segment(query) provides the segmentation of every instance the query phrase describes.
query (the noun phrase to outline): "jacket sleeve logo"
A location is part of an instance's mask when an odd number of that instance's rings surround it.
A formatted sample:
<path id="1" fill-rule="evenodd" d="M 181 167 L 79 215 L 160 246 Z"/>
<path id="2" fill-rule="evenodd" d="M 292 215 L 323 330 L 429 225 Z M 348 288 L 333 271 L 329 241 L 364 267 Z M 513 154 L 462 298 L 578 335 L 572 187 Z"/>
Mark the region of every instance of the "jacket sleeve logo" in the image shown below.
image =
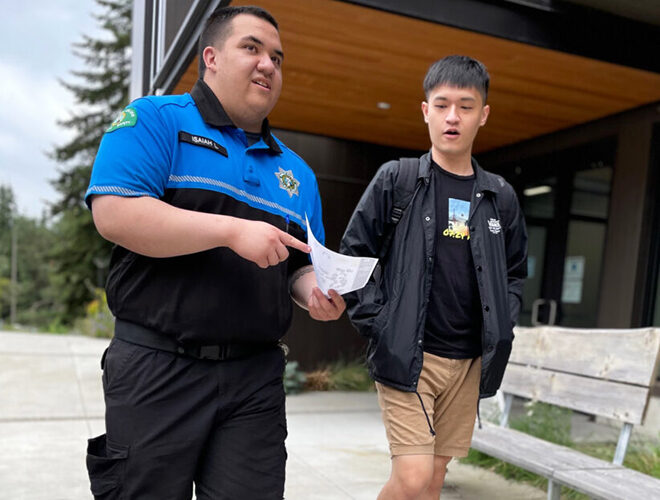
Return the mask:
<path id="1" fill-rule="evenodd" d="M 279 182 L 279 187 L 284 190 L 292 197 L 295 193 L 298 197 L 299 193 L 298 189 L 300 182 L 294 178 L 292 170 L 284 171 L 282 167 L 278 167 L 279 171 L 273 174 L 278 178 Z"/>
<path id="2" fill-rule="evenodd" d="M 106 133 L 112 132 L 120 128 L 127 127 L 134 127 L 137 122 L 137 112 L 133 107 L 129 107 L 120 112 L 120 113 L 110 126 L 106 131 Z"/>

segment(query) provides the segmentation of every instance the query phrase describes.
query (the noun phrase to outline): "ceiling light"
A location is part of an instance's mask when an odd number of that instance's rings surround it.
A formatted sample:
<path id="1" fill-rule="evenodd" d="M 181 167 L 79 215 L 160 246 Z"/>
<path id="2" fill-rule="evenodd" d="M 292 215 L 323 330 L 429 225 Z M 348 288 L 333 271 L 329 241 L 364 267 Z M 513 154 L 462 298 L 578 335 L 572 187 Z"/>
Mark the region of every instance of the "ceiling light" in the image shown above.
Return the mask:
<path id="1" fill-rule="evenodd" d="M 386 110 L 390 109 L 391 107 L 390 103 L 382 101 L 378 102 L 377 101 L 377 106 L 379 109 Z"/>
<path id="2" fill-rule="evenodd" d="M 529 197 L 548 193 L 552 191 L 552 190 L 551 186 L 545 185 L 540 185 L 542 186 L 537 186 L 525 189 L 523 192 L 524 196 L 525 196 Z"/>

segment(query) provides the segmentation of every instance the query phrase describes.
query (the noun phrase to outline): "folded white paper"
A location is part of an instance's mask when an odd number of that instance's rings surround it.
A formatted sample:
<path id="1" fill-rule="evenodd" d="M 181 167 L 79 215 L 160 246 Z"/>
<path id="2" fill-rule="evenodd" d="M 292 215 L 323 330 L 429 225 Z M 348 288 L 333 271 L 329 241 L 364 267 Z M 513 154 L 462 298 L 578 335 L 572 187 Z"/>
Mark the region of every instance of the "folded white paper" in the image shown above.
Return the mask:
<path id="1" fill-rule="evenodd" d="M 330 289 L 342 294 L 362 288 L 366 285 L 378 261 L 378 258 L 358 257 L 346 256 L 330 250 L 326 248 L 317 241 L 313 234 L 308 220 L 306 216 L 308 238 L 307 243 L 311 248 L 311 258 L 318 285 L 322 292 L 327 296 Z"/>

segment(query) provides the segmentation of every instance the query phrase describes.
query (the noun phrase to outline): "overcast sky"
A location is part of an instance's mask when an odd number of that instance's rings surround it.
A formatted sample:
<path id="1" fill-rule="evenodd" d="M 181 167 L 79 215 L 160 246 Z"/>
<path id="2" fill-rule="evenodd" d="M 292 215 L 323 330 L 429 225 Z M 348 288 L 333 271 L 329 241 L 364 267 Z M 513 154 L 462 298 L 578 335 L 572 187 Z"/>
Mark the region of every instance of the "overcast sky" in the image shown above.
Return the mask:
<path id="1" fill-rule="evenodd" d="M 49 202 L 56 200 L 56 193 L 48 182 L 56 177 L 58 165 L 44 154 L 56 145 L 62 145 L 73 136 L 73 132 L 58 126 L 56 120 L 67 118 L 73 105 L 73 96 L 58 83 L 58 78 L 73 82 L 69 72 L 73 69 L 82 69 L 82 64 L 72 53 L 72 43 L 82 41 L 82 33 L 98 37 L 99 29 L 92 14 L 101 11 L 93 0 L 29 0 L 20 2 L 11 2 L 11 7 L 6 8 L 0 23 L 0 108 L 2 112 L 0 122 L 0 184 L 11 185 L 16 197 L 19 213 L 34 217 L 39 217 Z"/>

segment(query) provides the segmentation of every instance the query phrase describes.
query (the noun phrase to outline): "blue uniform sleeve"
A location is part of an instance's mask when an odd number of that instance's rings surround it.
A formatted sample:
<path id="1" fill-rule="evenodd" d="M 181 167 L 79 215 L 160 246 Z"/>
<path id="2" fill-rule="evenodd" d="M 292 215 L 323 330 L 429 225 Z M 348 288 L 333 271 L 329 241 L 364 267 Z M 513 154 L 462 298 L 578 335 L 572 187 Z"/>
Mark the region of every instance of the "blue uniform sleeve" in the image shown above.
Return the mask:
<path id="1" fill-rule="evenodd" d="M 93 167 L 90 183 L 84 199 L 91 208 L 91 196 L 98 194 L 106 194 L 130 197 L 149 196 L 159 198 L 163 195 L 169 175 L 172 156 L 172 133 L 156 106 L 146 97 L 135 101 L 124 110 L 108 129 L 102 139 Z"/>
<path id="2" fill-rule="evenodd" d="M 311 226 L 312 231 L 317 240 L 323 245 L 325 245 L 325 232 L 323 222 L 321 199 L 317 184 L 315 179 L 315 195 L 312 202 L 313 208 L 311 214 L 308 214 L 308 218 Z"/>

